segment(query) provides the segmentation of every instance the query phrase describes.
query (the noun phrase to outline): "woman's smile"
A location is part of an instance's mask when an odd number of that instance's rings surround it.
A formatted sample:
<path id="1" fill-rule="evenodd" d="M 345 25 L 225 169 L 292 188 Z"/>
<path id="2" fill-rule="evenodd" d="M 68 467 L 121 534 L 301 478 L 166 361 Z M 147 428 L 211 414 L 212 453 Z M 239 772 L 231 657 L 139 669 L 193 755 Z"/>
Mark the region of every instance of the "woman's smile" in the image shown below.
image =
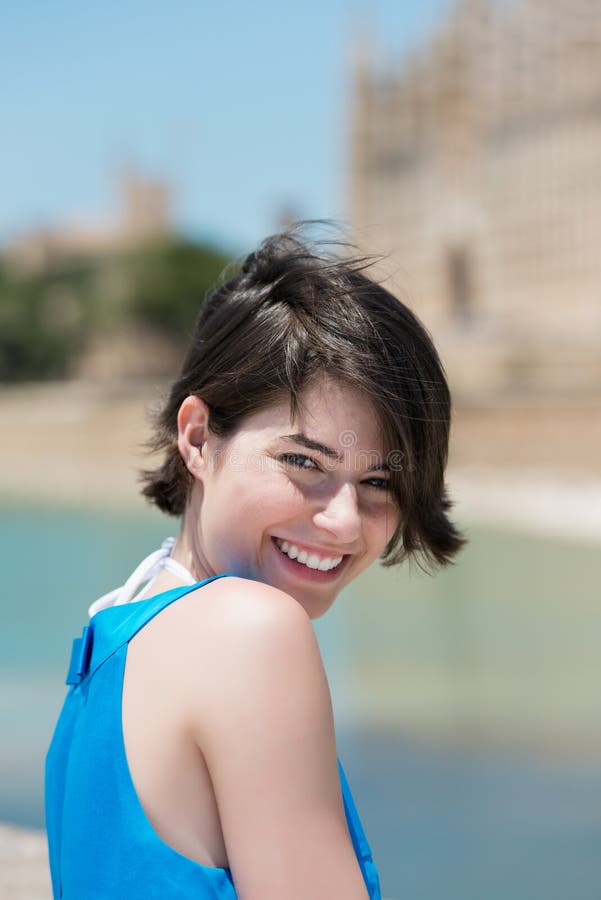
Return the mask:
<path id="1" fill-rule="evenodd" d="M 293 541 L 289 541 L 279 538 L 275 538 L 278 547 L 292 559 L 296 559 L 299 563 L 306 564 L 309 568 L 322 570 L 326 571 L 335 567 L 339 564 L 345 554 L 329 553 L 327 549 L 313 548 Z"/>
<path id="2" fill-rule="evenodd" d="M 286 541 L 272 536 L 272 542 L 286 572 L 301 579 L 305 579 L 314 583 L 329 583 L 339 577 L 348 562 L 352 558 L 350 554 L 336 555 L 330 554 L 326 555 L 325 551 L 316 552 L 305 545 Z"/>

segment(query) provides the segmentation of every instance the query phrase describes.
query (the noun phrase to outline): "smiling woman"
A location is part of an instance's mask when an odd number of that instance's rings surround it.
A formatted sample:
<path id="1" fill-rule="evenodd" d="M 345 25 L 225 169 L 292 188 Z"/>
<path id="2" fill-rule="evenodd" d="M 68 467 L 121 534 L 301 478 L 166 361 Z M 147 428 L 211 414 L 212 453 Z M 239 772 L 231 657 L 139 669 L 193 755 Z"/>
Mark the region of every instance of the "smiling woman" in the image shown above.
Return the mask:
<path id="1" fill-rule="evenodd" d="M 91 604 L 90 622 L 75 645 L 67 682 L 71 685 L 46 761 L 46 813 L 54 895 L 66 898 L 245 898 L 249 900 L 362 899 L 381 897 L 377 872 L 337 753 L 329 689 L 311 622 L 328 611 L 343 587 L 377 559 L 390 566 L 414 554 L 431 566 L 448 564 L 464 542 L 450 521 L 444 483 L 451 402 L 442 367 L 427 332 L 407 308 L 365 274 L 366 261 L 333 257 L 290 232 L 267 240 L 204 304 L 188 352 L 157 421 L 153 447 L 165 453 L 159 469 L 144 472 L 144 495 L 161 509 L 182 519 L 178 536 L 143 562 L 124 585 Z"/>
<path id="2" fill-rule="evenodd" d="M 338 592 L 383 552 L 399 525 L 399 507 L 391 489 L 379 423 L 365 394 L 324 375 L 305 390 L 293 422 L 287 397 L 245 417 L 244 424 L 226 438 L 217 438 L 209 429 L 210 411 L 206 401 L 196 395 L 185 398 L 178 412 L 178 448 L 194 478 L 184 514 L 183 528 L 173 554 L 197 576 L 209 577 L 225 571 L 283 589 L 302 605 L 311 619 L 322 615 L 334 601 Z M 311 455 L 300 453 L 301 449 L 312 449 Z M 298 428 L 295 434 L 288 434 L 291 426 Z"/>

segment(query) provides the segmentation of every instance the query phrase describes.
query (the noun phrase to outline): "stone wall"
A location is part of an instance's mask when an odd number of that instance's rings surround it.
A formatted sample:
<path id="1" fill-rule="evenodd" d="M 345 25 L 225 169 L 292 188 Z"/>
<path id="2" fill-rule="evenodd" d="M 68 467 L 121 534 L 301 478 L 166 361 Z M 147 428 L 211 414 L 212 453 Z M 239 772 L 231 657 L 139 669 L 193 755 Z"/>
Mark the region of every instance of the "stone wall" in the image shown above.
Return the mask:
<path id="1" fill-rule="evenodd" d="M 412 306 L 445 347 L 451 376 L 463 387 L 496 394 L 505 390 L 566 391 L 601 394 L 601 183 L 596 174 L 601 153 L 601 19 L 592 0 L 521 0 L 508 6 L 488 0 L 463 0 L 429 43 L 399 65 L 383 63 L 375 49 L 363 48 L 356 61 L 351 136 L 350 215 L 358 244 L 388 255 L 389 286 Z"/>

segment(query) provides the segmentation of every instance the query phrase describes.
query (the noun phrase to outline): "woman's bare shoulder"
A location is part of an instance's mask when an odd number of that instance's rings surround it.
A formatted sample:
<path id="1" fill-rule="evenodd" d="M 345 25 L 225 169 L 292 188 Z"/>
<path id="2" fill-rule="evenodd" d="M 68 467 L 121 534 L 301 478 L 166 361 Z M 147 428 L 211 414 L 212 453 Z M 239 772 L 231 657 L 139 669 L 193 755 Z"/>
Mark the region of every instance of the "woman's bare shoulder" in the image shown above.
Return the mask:
<path id="1" fill-rule="evenodd" d="M 185 717 L 192 722 L 200 742 L 210 738 L 201 734 L 205 723 L 210 736 L 217 734 L 216 721 L 224 719 L 224 709 L 235 715 L 254 708 L 257 717 L 268 716 L 279 704 L 278 692 L 287 689 L 297 691 L 297 702 L 320 710 L 325 717 L 331 714 L 329 689 L 319 648 L 311 620 L 302 606 L 289 594 L 266 584 L 236 577 L 225 577 L 190 593 L 182 607 L 173 642 L 178 648 L 179 696 L 186 708 Z"/>
<path id="2" fill-rule="evenodd" d="M 243 675 L 246 667 L 280 667 L 285 664 L 285 655 L 292 654 L 288 666 L 294 658 L 321 669 L 322 664 L 319 649 L 311 620 L 302 606 L 289 594 L 268 584 L 229 575 L 214 581 L 194 591 L 177 601 L 170 625 L 169 642 L 179 657 L 178 668 L 185 667 L 187 684 L 196 685 L 196 700 L 206 693 L 202 686 L 214 681 L 212 676 Z"/>
<path id="3" fill-rule="evenodd" d="M 227 576 L 216 580 L 192 592 L 180 600 L 182 615 L 182 627 L 208 631 L 226 631 L 234 641 L 239 634 L 249 636 L 248 629 L 261 629 L 294 627 L 295 631 L 300 628 L 307 633 L 312 632 L 311 620 L 304 609 L 292 596 L 281 590 L 261 582 L 234 576 Z"/>

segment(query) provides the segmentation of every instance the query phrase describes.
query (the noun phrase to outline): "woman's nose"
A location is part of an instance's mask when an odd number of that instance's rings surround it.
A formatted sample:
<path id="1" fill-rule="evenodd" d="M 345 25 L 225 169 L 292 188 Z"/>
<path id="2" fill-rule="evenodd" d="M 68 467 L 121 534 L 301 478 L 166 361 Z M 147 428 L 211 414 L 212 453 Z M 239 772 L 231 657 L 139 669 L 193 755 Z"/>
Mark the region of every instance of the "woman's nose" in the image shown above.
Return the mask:
<path id="1" fill-rule="evenodd" d="M 331 532 L 341 542 L 350 543 L 356 540 L 361 531 L 361 519 L 358 507 L 357 492 L 352 484 L 344 483 L 337 492 L 331 495 L 326 505 L 315 514 L 314 519 L 315 525 Z"/>

